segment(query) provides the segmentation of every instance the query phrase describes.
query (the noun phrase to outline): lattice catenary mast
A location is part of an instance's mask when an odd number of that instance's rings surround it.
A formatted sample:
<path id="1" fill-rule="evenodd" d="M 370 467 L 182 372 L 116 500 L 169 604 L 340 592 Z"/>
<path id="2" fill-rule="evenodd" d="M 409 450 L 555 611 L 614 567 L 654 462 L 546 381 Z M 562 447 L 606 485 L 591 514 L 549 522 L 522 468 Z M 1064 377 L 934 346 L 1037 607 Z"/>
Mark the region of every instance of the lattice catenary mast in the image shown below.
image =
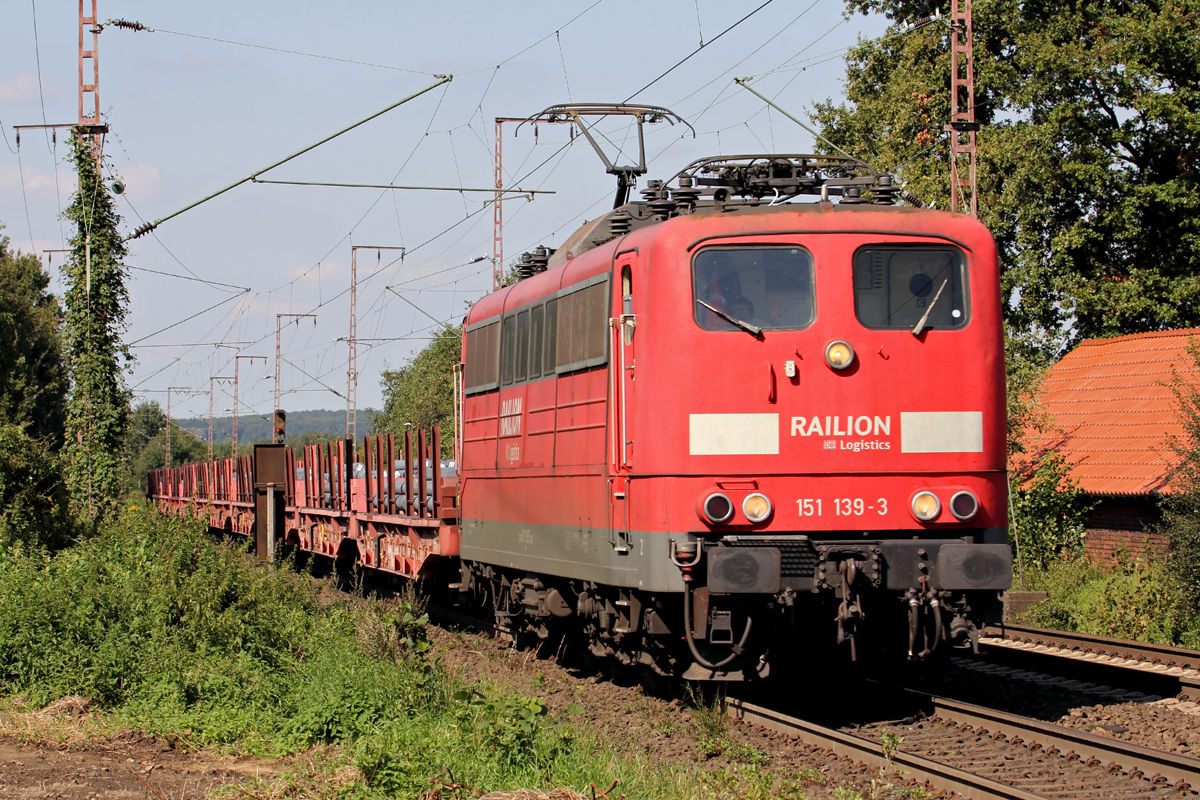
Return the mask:
<path id="1" fill-rule="evenodd" d="M 973 35 L 971 0 L 951 0 L 951 119 L 947 129 L 950 134 L 950 210 L 977 216 L 977 170 L 976 137 L 979 125 L 975 118 L 974 95 Z"/>
<path id="2" fill-rule="evenodd" d="M 503 279 L 503 219 L 502 202 L 504 191 L 502 160 L 502 131 L 504 122 L 523 122 L 525 118 L 509 118 L 497 117 L 495 123 L 494 186 L 495 190 L 494 205 L 493 250 L 493 291 L 499 290 Z"/>
<path id="3" fill-rule="evenodd" d="M 352 245 L 350 300 L 350 320 L 348 342 L 349 347 L 348 360 L 347 408 L 346 419 L 346 437 L 353 441 L 357 435 L 357 403 L 356 398 L 357 376 L 357 308 L 356 295 L 357 277 L 356 258 L 357 250 L 362 249 L 374 250 L 380 253 L 384 250 L 401 251 L 401 259 L 407 248 L 400 246 L 378 246 Z"/>
<path id="4" fill-rule="evenodd" d="M 266 364 L 267 358 L 265 357 L 246 355 L 235 355 L 235 362 L 234 391 L 234 398 L 232 420 L 232 454 L 235 458 L 238 454 L 238 423 L 239 401 L 239 368 L 241 359 L 249 359 L 252 365 L 255 359 L 262 359 Z"/>
<path id="5" fill-rule="evenodd" d="M 317 314 L 301 314 L 287 313 L 285 314 L 277 314 L 277 324 L 274 397 L 273 419 L 272 426 L 276 424 L 280 410 L 281 376 L 280 362 L 281 358 L 281 320 L 285 317 L 297 319 L 297 323 L 300 318 L 312 318 L 316 326 Z M 278 438 L 273 435 L 273 439 Z"/>

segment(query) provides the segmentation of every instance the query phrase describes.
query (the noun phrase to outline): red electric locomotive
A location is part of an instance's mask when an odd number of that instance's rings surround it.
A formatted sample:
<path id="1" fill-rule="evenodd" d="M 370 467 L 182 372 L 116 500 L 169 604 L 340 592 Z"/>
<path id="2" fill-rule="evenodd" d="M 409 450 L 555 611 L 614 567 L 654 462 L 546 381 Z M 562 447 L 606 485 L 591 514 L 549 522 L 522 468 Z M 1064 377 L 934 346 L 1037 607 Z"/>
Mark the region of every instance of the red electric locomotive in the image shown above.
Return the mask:
<path id="1" fill-rule="evenodd" d="M 842 646 L 849 658 L 895 655 L 919 660 L 941 647 L 975 645 L 980 624 L 1012 577 L 1006 524 L 1005 391 L 999 275 L 994 241 L 984 226 L 968 216 L 896 205 L 891 180 L 848 158 L 767 155 L 711 158 L 694 162 L 667 183 L 650 182 L 641 202 L 625 203 L 583 227 L 552 253 L 542 248 L 521 258 L 521 280 L 478 301 L 464 322 L 463 368 L 458 373 L 461 575 L 454 587 L 510 628 L 549 637 L 556 627 L 582 633 L 591 652 L 693 679 L 761 678 L 789 647 Z"/>

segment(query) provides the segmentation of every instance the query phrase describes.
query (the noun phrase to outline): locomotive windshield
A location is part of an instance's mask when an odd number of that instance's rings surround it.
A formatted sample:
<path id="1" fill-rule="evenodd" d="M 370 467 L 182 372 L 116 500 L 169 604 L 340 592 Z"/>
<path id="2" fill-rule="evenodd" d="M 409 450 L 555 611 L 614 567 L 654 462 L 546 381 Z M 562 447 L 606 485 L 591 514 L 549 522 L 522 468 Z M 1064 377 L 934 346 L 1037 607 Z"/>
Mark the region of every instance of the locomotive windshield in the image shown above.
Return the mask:
<path id="1" fill-rule="evenodd" d="M 813 282 L 813 258 L 807 250 L 795 247 L 753 248 L 709 248 L 701 251 L 693 261 L 694 317 L 701 329 L 716 331 L 737 331 L 739 327 L 711 309 L 766 330 L 796 330 L 810 326 L 814 317 Z"/>
<path id="2" fill-rule="evenodd" d="M 952 247 L 876 247 L 861 248 L 854 256 L 855 307 L 858 319 L 865 327 L 877 329 L 913 329 L 924 319 L 923 329 L 957 329 L 965 326 L 969 318 L 969 312 L 965 258 L 961 251 Z"/>

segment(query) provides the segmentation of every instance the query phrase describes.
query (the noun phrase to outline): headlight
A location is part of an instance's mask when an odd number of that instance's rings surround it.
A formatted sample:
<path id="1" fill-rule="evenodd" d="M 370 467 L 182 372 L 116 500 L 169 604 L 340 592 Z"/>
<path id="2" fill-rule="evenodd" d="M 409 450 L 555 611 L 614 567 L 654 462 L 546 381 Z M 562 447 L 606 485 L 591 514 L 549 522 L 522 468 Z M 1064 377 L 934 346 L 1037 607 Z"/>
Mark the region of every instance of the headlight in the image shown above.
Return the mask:
<path id="1" fill-rule="evenodd" d="M 747 496 L 744 500 L 742 506 L 743 513 L 748 520 L 753 523 L 759 523 L 769 518 L 772 512 L 772 505 L 769 499 L 765 495 L 758 493 L 754 493 Z"/>
<path id="2" fill-rule="evenodd" d="M 854 357 L 854 352 L 851 346 L 847 343 L 840 340 L 836 340 L 828 345 L 825 352 L 825 358 L 829 366 L 835 369 L 840 370 L 845 369 L 853 363 Z"/>
<path id="3" fill-rule="evenodd" d="M 961 521 L 967 521 L 973 518 L 977 513 L 979 509 L 979 502 L 973 493 L 965 489 L 954 494 L 950 502 L 950 509 L 952 514 Z"/>
<path id="4" fill-rule="evenodd" d="M 722 493 L 716 492 L 704 499 L 701 509 L 702 515 L 706 521 L 712 524 L 721 524 L 727 522 L 732 518 L 734 511 L 734 506 L 729 497 Z"/>
<path id="5" fill-rule="evenodd" d="M 936 519 L 940 513 L 940 502 L 936 495 L 928 491 L 921 491 L 915 495 L 912 501 L 912 512 L 919 520 L 927 522 Z"/>

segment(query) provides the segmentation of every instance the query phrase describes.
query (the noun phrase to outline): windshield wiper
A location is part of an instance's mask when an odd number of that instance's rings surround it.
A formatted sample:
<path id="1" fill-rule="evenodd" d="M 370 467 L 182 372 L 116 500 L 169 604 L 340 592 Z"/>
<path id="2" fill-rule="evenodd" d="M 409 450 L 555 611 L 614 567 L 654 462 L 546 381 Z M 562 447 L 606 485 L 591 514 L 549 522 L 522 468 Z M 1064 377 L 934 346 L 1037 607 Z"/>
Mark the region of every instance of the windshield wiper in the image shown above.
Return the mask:
<path id="1" fill-rule="evenodd" d="M 756 337 L 762 335 L 762 329 L 754 325 L 734 317 L 698 299 L 695 301 L 709 310 L 748 333 Z"/>
<path id="2" fill-rule="evenodd" d="M 941 286 L 930 303 L 925 313 L 912 330 L 912 335 L 917 336 L 922 332 L 931 313 L 947 284 L 949 279 L 946 279 Z"/>

